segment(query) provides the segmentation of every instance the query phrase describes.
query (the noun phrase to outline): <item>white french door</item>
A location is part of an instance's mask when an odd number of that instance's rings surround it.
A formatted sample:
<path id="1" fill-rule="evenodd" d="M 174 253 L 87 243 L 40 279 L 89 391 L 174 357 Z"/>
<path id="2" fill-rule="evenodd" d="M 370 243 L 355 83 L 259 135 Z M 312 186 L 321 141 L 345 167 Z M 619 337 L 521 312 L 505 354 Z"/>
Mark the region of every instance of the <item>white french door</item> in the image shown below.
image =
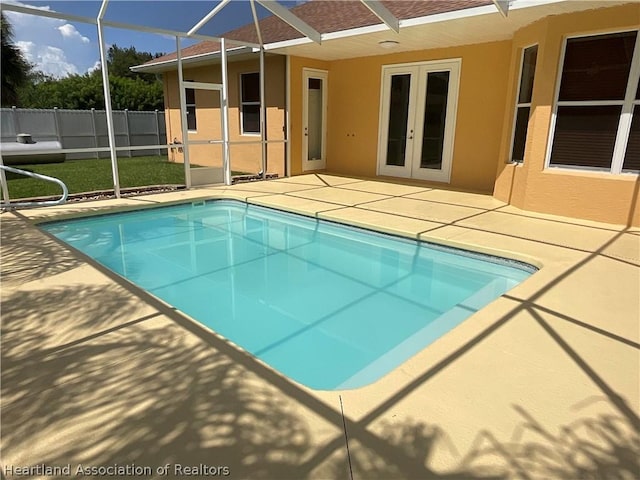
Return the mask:
<path id="1" fill-rule="evenodd" d="M 450 180 L 460 69 L 460 59 L 451 60 L 384 66 L 383 71 L 378 153 L 378 174 L 392 176 L 446 182 Z"/>
<path id="2" fill-rule="evenodd" d="M 326 167 L 326 132 L 327 110 L 327 92 L 328 72 L 325 71 L 303 68 L 303 108 L 302 167 L 304 171 L 323 169 Z"/>

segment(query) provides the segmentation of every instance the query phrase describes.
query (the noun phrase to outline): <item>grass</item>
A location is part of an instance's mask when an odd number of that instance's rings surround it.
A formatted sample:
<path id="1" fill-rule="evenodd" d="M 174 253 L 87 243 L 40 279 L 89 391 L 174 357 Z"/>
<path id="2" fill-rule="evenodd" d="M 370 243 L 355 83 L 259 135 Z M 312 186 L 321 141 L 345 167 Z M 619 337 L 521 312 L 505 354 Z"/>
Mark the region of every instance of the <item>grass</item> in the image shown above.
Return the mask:
<path id="1" fill-rule="evenodd" d="M 61 163 L 18 165 L 14 167 L 58 178 L 66 184 L 70 193 L 77 193 L 98 190 L 114 189 L 111 170 L 111 162 L 109 158 L 95 159 L 69 160 Z M 184 165 L 180 163 L 174 163 L 167 161 L 167 156 L 143 156 L 145 157 L 118 158 L 118 165 L 120 184 L 121 188 L 155 185 L 176 184 L 184 185 Z M 57 195 L 61 193 L 60 187 L 52 183 L 7 172 L 7 178 L 9 189 L 9 194 L 11 199 Z"/>

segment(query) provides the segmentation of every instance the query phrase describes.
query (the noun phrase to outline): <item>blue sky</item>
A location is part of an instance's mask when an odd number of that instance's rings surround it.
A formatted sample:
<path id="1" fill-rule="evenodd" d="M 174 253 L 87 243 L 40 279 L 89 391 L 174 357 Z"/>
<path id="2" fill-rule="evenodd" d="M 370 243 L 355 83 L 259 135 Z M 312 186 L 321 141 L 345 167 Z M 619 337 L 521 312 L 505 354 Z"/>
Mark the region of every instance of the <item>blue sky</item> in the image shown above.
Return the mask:
<path id="1" fill-rule="evenodd" d="M 70 74 L 83 74 L 99 65 L 99 50 L 95 25 L 4 11 L 14 30 L 14 41 L 28 60 L 39 70 L 57 77 L 63 77 Z M 168 1 L 148 0 L 136 1 L 110 0 L 105 18 L 114 21 L 182 31 L 187 31 L 220 2 L 216 0 L 186 1 Z M 121 47 L 135 46 L 139 51 L 160 52 L 175 52 L 175 37 L 111 28 L 105 28 L 105 40 L 108 45 L 116 44 Z M 233 0 L 198 33 L 216 35 L 253 21 L 248 0 Z M 52 0 L 48 1 L 9 0 L 5 2 L 93 18 L 97 17 L 101 1 L 68 1 Z M 279 1 L 284 7 L 291 7 L 301 1 Z M 258 13 L 262 18 L 270 13 L 258 6 Z M 196 42 L 184 40 L 182 45 L 188 45 Z"/>

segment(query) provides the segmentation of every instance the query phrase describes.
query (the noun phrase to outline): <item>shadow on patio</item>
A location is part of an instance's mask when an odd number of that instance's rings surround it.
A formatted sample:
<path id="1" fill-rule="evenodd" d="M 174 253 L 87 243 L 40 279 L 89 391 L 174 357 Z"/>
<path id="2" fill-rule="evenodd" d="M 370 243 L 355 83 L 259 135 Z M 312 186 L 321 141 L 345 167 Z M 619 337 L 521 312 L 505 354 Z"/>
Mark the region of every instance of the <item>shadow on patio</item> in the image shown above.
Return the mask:
<path id="1" fill-rule="evenodd" d="M 2 448 L 4 465 L 127 465 L 158 467 L 167 464 L 229 466 L 232 478 L 350 478 L 350 464 L 355 478 L 469 479 L 492 478 L 635 478 L 640 468 L 640 443 L 637 414 L 540 315 L 535 304 L 542 291 L 524 300 L 513 298 L 517 306 L 436 365 L 428 365 L 416 379 L 379 400 L 378 406 L 358 420 L 346 420 L 351 459 L 349 465 L 337 393 L 335 406 L 331 406 L 143 291 L 79 254 L 72 252 L 20 220 L 3 220 L 3 284 L 11 286 L 2 293 Z M 599 388 L 603 396 L 583 399 L 585 412 L 551 432 L 520 404 L 511 405 L 522 419 L 507 442 L 488 425 L 477 433 L 469 452 L 457 452 L 454 439 L 438 424 L 437 412 L 424 412 L 424 418 L 391 422 L 382 415 L 483 342 L 522 310 L 528 311 L 566 354 Z M 429 467 L 434 448 L 449 449 L 458 466 L 452 473 L 438 473 Z M 68 285 L 59 280 L 52 285 L 38 281 L 63 276 L 75 270 L 93 272 L 87 283 Z M 606 250 L 607 243 L 556 280 L 556 284 Z M 612 414 L 589 414 L 587 405 L 604 402 Z M 98 280 L 88 263 L 103 274 Z"/>
<path id="2" fill-rule="evenodd" d="M 13 294 L 4 301 L 2 349 L 3 419 L 3 453 L 7 457 L 49 465 L 92 465 L 131 464 L 154 467 L 168 464 L 230 466 L 233 478 L 349 478 L 339 411 L 322 404 L 301 389 L 206 331 L 199 332 L 204 341 L 188 341 L 180 322 L 153 326 L 155 315 L 140 318 L 81 339 L 54 346 L 57 329 L 70 327 L 63 318 L 60 326 L 47 306 L 60 301 L 76 312 L 78 323 L 99 328 L 101 318 L 123 316 L 135 306 L 123 300 L 118 288 L 107 287 L 78 292 L 75 288 L 43 290 L 30 295 Z M 491 428 L 478 433 L 473 450 L 467 454 L 456 474 L 438 474 L 425 467 L 435 442 L 451 443 L 445 431 L 420 421 L 380 425 L 375 434 L 359 422 L 347 422 L 354 478 L 541 478 L 633 478 L 639 467 L 640 444 L 629 420 L 617 415 L 581 419 L 555 433 L 546 431 L 531 414 L 514 405 L 524 419 L 512 443 L 500 443 L 491 433 Z M 334 439 L 319 443 L 308 421 L 308 416 L 319 416 Z M 498 456 L 502 472 L 485 462 Z M 101 298 L 90 305 L 86 298 Z"/>

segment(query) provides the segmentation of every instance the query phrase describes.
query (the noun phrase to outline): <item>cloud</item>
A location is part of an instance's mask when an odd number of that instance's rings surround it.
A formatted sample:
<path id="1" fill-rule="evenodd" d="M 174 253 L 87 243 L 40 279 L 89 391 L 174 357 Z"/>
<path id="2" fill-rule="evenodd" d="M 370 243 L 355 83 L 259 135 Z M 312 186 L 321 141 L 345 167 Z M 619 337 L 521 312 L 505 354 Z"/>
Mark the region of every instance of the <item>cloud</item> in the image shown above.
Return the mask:
<path id="1" fill-rule="evenodd" d="M 101 69 L 101 61 L 99 60 L 97 60 L 94 65 L 88 68 L 86 73 L 91 73 L 94 71 Z"/>
<path id="2" fill-rule="evenodd" d="M 77 66 L 69 62 L 64 51 L 59 48 L 51 46 L 47 46 L 40 50 L 40 53 L 38 57 L 39 64 L 46 72 L 56 77 L 64 77 L 73 74 L 78 74 L 79 72 Z"/>
<path id="3" fill-rule="evenodd" d="M 77 66 L 70 62 L 66 56 L 65 51 L 57 47 L 44 45 L 38 45 L 30 41 L 19 41 L 14 43 L 21 51 L 27 61 L 35 65 L 37 69 L 55 77 L 64 77 L 73 74 L 79 74 Z"/>
<path id="4" fill-rule="evenodd" d="M 35 69 L 56 77 L 62 77 L 72 74 L 84 73 L 93 68 L 99 55 L 97 43 L 81 33 L 76 25 L 63 20 L 9 11 L 4 11 L 13 28 L 15 45 L 23 52 L 25 59 L 34 65 Z M 6 2 L 42 10 L 53 10 L 50 6 L 37 7 L 16 1 Z M 94 27 L 81 24 L 88 31 Z"/>
<path id="5" fill-rule="evenodd" d="M 35 56 L 35 52 L 36 46 L 34 42 L 28 41 L 18 41 L 14 43 L 20 50 L 27 61 L 34 64 Z"/>
<path id="6" fill-rule="evenodd" d="M 90 43 L 90 39 L 87 37 L 81 35 L 75 27 L 71 24 L 68 23 L 57 28 L 65 39 L 75 40 L 79 40 L 84 43 Z"/>
<path id="7" fill-rule="evenodd" d="M 15 0 L 4 0 L 3 3 L 8 4 L 18 5 L 21 6 L 25 6 L 39 10 L 52 11 L 50 6 L 39 6 L 29 5 L 19 1 Z"/>

